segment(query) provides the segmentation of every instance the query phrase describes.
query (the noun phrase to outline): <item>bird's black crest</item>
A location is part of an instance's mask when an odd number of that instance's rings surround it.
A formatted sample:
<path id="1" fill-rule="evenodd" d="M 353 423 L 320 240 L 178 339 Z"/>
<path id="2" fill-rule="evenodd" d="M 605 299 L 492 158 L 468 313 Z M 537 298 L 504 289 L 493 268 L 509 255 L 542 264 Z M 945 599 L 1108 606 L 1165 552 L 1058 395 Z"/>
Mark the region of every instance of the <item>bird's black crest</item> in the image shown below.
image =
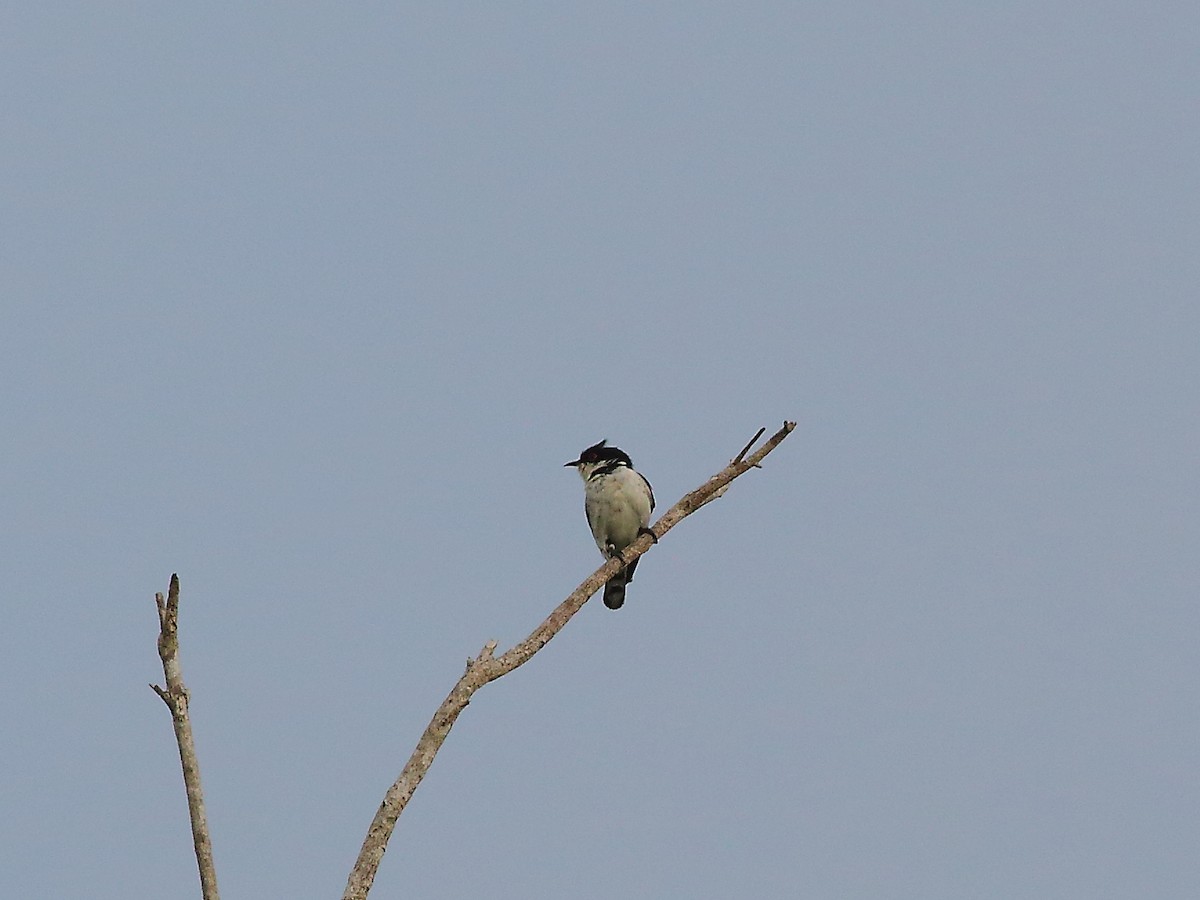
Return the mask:
<path id="1" fill-rule="evenodd" d="M 632 462 L 629 456 L 623 451 L 615 447 L 606 447 L 606 440 L 603 440 L 589 447 L 580 454 L 579 461 L 586 463 L 595 463 L 607 461 L 612 462 L 622 462 L 631 466 Z"/>

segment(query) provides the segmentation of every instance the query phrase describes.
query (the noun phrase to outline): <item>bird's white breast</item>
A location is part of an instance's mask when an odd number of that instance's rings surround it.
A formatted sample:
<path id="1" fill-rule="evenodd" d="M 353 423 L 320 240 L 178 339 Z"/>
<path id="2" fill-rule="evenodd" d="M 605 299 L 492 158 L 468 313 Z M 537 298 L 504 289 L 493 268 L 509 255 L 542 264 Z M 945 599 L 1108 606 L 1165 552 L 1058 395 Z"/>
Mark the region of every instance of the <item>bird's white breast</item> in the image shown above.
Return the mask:
<path id="1" fill-rule="evenodd" d="M 639 530 L 648 524 L 651 512 L 650 496 L 643 477 L 629 467 L 620 466 L 611 473 L 590 478 L 585 484 L 585 499 L 589 521 L 595 541 L 603 553 L 610 543 L 620 550 L 632 543 L 637 538 Z"/>

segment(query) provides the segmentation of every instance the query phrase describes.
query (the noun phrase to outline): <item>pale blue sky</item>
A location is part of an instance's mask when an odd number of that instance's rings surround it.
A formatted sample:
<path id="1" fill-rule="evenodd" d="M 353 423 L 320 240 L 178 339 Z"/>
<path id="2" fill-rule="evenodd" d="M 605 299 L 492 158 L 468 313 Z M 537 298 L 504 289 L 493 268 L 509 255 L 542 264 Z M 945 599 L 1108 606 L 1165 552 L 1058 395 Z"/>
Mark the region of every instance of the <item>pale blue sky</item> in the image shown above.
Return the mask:
<path id="1" fill-rule="evenodd" d="M 16 4 L 0 16 L 0 409 L 0 593 L 0 895 L 111 899 L 199 896 L 169 714 L 146 684 L 159 679 L 153 594 L 181 574 L 183 654 L 224 897 L 338 897 L 372 814 L 437 705 L 485 640 L 517 641 L 601 561 L 584 522 L 579 478 L 561 464 L 601 437 L 627 449 L 666 507 L 720 467 L 760 425 L 800 424 L 771 459 L 647 554 L 619 614 L 592 602 L 532 663 L 476 696 L 400 822 L 371 897 L 526 898 L 1193 898 L 1200 895 L 1199 535 L 1200 11 L 1186 3 L 848 4 Z"/>

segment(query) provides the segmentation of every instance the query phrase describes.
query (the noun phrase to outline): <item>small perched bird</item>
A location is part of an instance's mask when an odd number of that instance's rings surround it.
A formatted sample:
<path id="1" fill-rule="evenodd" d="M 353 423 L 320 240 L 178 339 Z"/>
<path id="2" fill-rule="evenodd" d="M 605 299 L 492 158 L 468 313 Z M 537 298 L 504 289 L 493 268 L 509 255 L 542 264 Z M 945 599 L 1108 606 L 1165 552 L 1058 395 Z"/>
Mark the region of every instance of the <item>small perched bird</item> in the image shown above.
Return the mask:
<path id="1" fill-rule="evenodd" d="M 578 459 L 563 465 L 576 468 L 585 484 L 585 510 L 589 526 L 598 547 L 606 558 L 620 557 L 623 550 L 635 541 L 640 534 L 647 533 L 657 541 L 647 527 L 655 503 L 651 486 L 644 476 L 633 469 L 630 457 L 620 449 L 607 446 L 603 440 L 583 451 Z M 626 586 L 632 579 L 638 560 L 634 560 L 606 583 L 602 600 L 609 609 L 619 609 L 624 603 Z"/>

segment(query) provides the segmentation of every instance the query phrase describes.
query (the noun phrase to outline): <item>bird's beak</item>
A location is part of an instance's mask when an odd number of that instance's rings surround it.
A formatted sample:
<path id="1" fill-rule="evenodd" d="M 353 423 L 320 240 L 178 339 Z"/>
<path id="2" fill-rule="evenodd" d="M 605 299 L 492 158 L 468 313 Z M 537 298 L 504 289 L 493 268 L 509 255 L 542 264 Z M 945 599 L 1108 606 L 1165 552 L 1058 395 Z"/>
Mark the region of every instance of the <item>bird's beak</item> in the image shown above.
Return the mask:
<path id="1" fill-rule="evenodd" d="M 564 467 L 574 467 L 579 465 L 582 460 L 577 460 L 570 462 L 564 464 Z"/>

